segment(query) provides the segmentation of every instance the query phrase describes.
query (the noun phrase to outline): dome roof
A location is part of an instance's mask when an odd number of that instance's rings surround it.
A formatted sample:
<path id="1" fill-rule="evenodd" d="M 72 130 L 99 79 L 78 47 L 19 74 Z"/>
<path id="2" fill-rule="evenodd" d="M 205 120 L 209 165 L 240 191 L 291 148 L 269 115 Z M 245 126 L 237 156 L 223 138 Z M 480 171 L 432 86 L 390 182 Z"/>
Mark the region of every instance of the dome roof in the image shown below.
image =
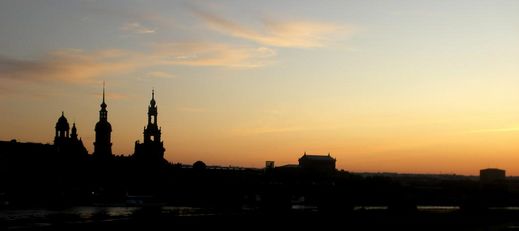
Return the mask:
<path id="1" fill-rule="evenodd" d="M 69 124 L 66 118 L 65 116 L 64 118 L 64 113 L 63 111 L 61 116 L 58 120 L 56 124 L 56 129 L 63 130 L 61 129 L 65 130 L 68 130 L 69 128 Z"/>

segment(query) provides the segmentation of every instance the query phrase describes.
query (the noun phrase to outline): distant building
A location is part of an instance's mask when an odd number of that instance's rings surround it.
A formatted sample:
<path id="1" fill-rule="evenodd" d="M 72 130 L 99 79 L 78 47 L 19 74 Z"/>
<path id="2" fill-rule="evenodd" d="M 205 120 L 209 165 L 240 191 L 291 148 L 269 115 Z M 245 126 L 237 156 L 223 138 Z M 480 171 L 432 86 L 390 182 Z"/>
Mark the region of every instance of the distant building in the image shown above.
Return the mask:
<path id="1" fill-rule="evenodd" d="M 273 161 L 266 161 L 265 166 L 266 169 L 274 169 L 275 167 L 275 162 Z"/>
<path id="2" fill-rule="evenodd" d="M 157 120 L 158 112 L 155 99 L 154 98 L 154 90 L 152 90 L 152 98 L 149 105 L 148 110 L 148 121 L 147 125 L 144 129 L 143 134 L 143 144 L 136 140 L 135 146 L 135 150 L 134 157 L 139 160 L 145 162 L 149 162 L 160 163 L 165 162 L 164 158 L 163 158 L 165 150 L 163 145 L 163 141 L 161 141 L 161 129 L 162 128 L 158 127 Z"/>
<path id="3" fill-rule="evenodd" d="M 34 143 L 29 142 L 23 143 L 13 139 L 14 140 L 8 141 L 0 141 L 0 169 L 5 170 L 13 167 L 8 160 L 12 158 L 20 161 L 14 161 L 10 162 L 17 162 L 30 161 L 32 157 L 38 157 L 42 159 L 55 156 L 55 146 L 50 144 Z"/>
<path id="4" fill-rule="evenodd" d="M 53 144 L 47 144 L 27 142 L 19 142 L 15 140 L 7 141 L 0 141 L 0 172 L 5 171 L 13 173 L 28 166 L 33 170 L 40 168 L 62 168 L 66 166 L 78 167 L 76 164 L 81 163 L 88 158 L 88 152 L 78 135 L 76 126 L 74 122 L 71 129 L 70 125 L 63 111 L 55 126 L 55 135 Z"/>
<path id="5" fill-rule="evenodd" d="M 486 168 L 488 169 L 484 169 L 480 170 L 480 182 L 484 183 L 488 183 L 503 182 L 506 178 L 506 171 L 501 169 L 493 168 Z"/>
<path id="6" fill-rule="evenodd" d="M 200 161 L 196 161 L 192 166 L 193 169 L 198 170 L 204 170 L 208 167 L 207 166 L 204 162 L 199 160 Z"/>
<path id="7" fill-rule="evenodd" d="M 63 154 L 64 157 L 69 158 L 76 158 L 81 157 L 86 158 L 88 154 L 87 150 L 84 146 L 80 137 L 78 140 L 77 128 L 74 122 L 73 125 L 70 133 L 69 134 L 70 128 L 69 123 L 64 115 L 63 111 L 61 116 L 58 120 L 55 127 L 55 132 L 54 145 L 56 150 L 58 154 Z"/>
<path id="8" fill-rule="evenodd" d="M 105 89 L 103 84 L 103 89 L 102 104 L 100 105 L 101 109 L 99 112 L 99 120 L 95 126 L 95 135 L 94 150 L 93 157 L 99 159 L 107 159 L 112 157 L 112 151 L 111 134 L 112 128 L 110 124 L 107 119 L 107 111 L 106 109 L 107 105 L 105 102 Z"/>
<path id="9" fill-rule="evenodd" d="M 299 166 L 303 171 L 319 173 L 332 173 L 336 171 L 336 159 L 330 156 L 330 154 L 326 155 L 308 155 L 307 156 L 306 151 L 303 156 L 299 159 Z"/>

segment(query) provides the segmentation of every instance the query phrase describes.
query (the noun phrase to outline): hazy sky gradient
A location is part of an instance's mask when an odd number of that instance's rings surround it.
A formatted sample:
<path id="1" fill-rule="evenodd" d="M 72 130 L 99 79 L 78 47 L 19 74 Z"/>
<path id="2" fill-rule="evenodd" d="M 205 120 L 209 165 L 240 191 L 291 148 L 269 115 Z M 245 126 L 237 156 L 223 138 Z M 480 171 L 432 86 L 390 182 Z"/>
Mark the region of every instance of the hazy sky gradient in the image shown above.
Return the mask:
<path id="1" fill-rule="evenodd" d="M 50 143 L 53 139 L 55 123 L 63 110 L 70 123 L 75 122 L 88 150 L 93 151 L 94 126 L 98 118 L 102 81 L 106 81 L 108 118 L 112 125 L 113 152 L 117 154 L 132 154 L 135 140 L 141 139 L 152 88 L 155 88 L 159 113 L 158 122 L 162 128 L 167 160 L 189 164 L 201 159 L 209 165 L 235 165 L 261 167 L 266 160 L 275 160 L 277 165 L 295 163 L 302 153 L 331 154 L 338 159 L 338 168 L 351 171 L 477 174 L 480 168 L 493 167 L 503 168 L 513 175 L 519 174 L 519 1 L 274 1 L 99 1 L 1 0 L 0 6 L 0 139 Z"/>

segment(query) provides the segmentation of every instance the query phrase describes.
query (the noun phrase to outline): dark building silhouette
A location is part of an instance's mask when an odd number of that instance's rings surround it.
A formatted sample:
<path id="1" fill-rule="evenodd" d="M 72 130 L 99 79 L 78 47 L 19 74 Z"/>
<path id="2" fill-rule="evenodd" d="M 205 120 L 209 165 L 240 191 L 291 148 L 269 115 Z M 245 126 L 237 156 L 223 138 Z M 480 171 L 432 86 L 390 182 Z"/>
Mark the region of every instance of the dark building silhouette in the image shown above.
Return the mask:
<path id="1" fill-rule="evenodd" d="M 13 163 L 20 162 L 30 162 L 35 159 L 40 160 L 46 158 L 50 156 L 54 156 L 55 152 L 55 146 L 50 144 L 37 143 L 29 142 L 19 142 L 14 139 L 10 141 L 0 141 L 0 169 L 5 170 L 15 169 L 17 170 L 19 169 L 14 168 Z"/>
<path id="2" fill-rule="evenodd" d="M 198 170 L 204 170 L 208 167 L 207 166 L 204 162 L 199 160 L 200 161 L 196 161 L 192 166 L 193 169 Z"/>
<path id="3" fill-rule="evenodd" d="M 55 135 L 54 144 L 59 144 L 65 142 L 69 137 L 69 133 L 70 127 L 69 129 L 69 124 L 65 116 L 63 111 L 62 114 L 60 118 L 58 120 L 55 127 Z"/>
<path id="4" fill-rule="evenodd" d="M 336 169 L 336 159 L 330 156 L 330 154 L 326 155 L 308 155 L 307 156 L 306 151 L 303 156 L 299 159 L 299 166 L 303 171 L 321 173 L 333 173 Z"/>
<path id="5" fill-rule="evenodd" d="M 63 111 L 61 116 L 58 120 L 55 127 L 55 132 L 54 145 L 58 154 L 62 153 L 67 155 L 66 157 L 72 158 L 73 157 L 87 157 L 88 153 L 82 142 L 81 138 L 78 139 L 77 128 L 74 122 L 72 128 L 70 132 L 70 127 L 68 122 L 65 116 Z"/>
<path id="6" fill-rule="evenodd" d="M 150 104 L 148 108 L 148 121 L 147 125 L 144 129 L 143 134 L 143 143 L 140 143 L 140 141 L 136 141 L 135 146 L 135 153 L 134 155 L 136 159 L 141 160 L 147 162 L 155 162 L 157 163 L 166 161 L 163 158 L 165 150 L 163 146 L 163 141 L 161 141 L 161 129 L 157 123 L 157 118 L 158 114 L 156 102 L 154 98 L 154 90 L 152 90 L 152 99 L 150 100 Z"/>
<path id="7" fill-rule="evenodd" d="M 484 169 L 480 170 L 480 181 L 483 183 L 489 183 L 504 182 L 506 178 L 506 174 L 505 170 L 494 168 L 486 168 L 488 169 Z"/>
<path id="8" fill-rule="evenodd" d="M 94 150 L 93 157 L 100 159 L 106 159 L 112 157 L 112 153 L 111 146 L 112 146 L 111 139 L 111 134 L 112 128 L 110 124 L 107 119 L 107 111 L 106 109 L 107 105 L 105 102 L 105 89 L 103 83 L 103 93 L 102 104 L 100 105 L 101 109 L 99 112 L 100 117 L 98 121 L 95 126 L 95 133 L 96 133 L 94 145 Z"/>

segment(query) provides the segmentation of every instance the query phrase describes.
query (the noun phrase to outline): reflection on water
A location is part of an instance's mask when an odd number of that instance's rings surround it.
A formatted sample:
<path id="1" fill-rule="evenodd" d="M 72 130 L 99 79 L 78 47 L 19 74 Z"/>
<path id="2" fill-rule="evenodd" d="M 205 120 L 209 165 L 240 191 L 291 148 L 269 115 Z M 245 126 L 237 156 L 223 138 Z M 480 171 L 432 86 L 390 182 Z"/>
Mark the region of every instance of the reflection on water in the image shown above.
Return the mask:
<path id="1" fill-rule="evenodd" d="M 417 210 L 419 211 L 436 212 L 451 212 L 458 211 L 460 210 L 460 206 L 417 206 Z"/>
<path id="2" fill-rule="evenodd" d="M 356 206 L 355 205 L 354 210 L 387 210 L 388 208 L 388 206 Z"/>
<path id="3" fill-rule="evenodd" d="M 93 219 L 99 217 L 105 217 L 118 218 L 131 216 L 143 211 L 143 210 L 150 211 L 148 207 L 136 207 L 114 206 L 107 207 L 89 206 L 82 206 L 78 207 L 74 207 L 61 210 L 43 209 L 19 209 L 0 211 L 0 218 L 7 220 L 36 219 L 53 217 L 58 215 L 67 217 L 71 217 L 75 216 L 80 219 Z M 197 208 L 187 207 L 164 206 L 155 208 L 155 211 L 161 214 L 169 214 L 179 216 L 187 216 L 214 215 L 214 212 Z"/>
<path id="4" fill-rule="evenodd" d="M 54 218 L 62 218 L 82 220 L 116 219 L 127 218 L 136 215 L 142 215 L 143 209 L 148 209 L 144 211 L 149 214 L 151 210 L 155 214 L 164 214 L 178 216 L 200 216 L 217 215 L 214 211 L 210 210 L 190 207 L 184 207 L 168 206 L 156 207 L 152 210 L 146 207 L 116 206 L 80 206 L 60 210 L 44 209 L 17 209 L 0 211 L 0 218 L 8 221 L 27 220 L 34 220 Z M 431 212 L 452 212 L 461 210 L 460 206 L 436 206 L 420 205 L 416 207 L 418 211 Z M 389 210 L 389 206 L 354 206 L 353 211 L 366 210 Z M 318 211 L 318 206 L 300 205 L 293 205 L 292 210 Z M 519 211 L 519 207 L 509 206 L 511 207 L 489 207 L 488 210 L 501 211 Z"/>
<path id="5" fill-rule="evenodd" d="M 161 206 L 161 212 L 162 214 L 166 214 L 180 216 L 203 216 L 216 215 L 213 211 L 201 209 L 200 208 L 184 207 L 167 206 L 163 206 L 162 208 Z"/>
<path id="6" fill-rule="evenodd" d="M 0 214 L 0 218 L 8 220 L 34 219 L 47 218 L 51 218 L 59 215 L 60 216 L 71 217 L 76 216 L 81 219 L 91 219 L 101 215 L 109 217 L 120 217 L 129 216 L 133 214 L 139 207 L 104 207 L 84 206 L 81 207 L 75 207 L 61 210 L 41 209 L 21 209 L 1 211 Z"/>
<path id="7" fill-rule="evenodd" d="M 173 206 L 153 207 L 137 207 L 115 206 L 81 206 L 58 210 L 46 209 L 16 209 L 0 211 L 0 220 L 8 221 L 10 230 L 11 229 L 35 228 L 49 226 L 55 223 L 61 223 L 80 224 L 100 221 L 104 222 L 108 221 L 127 220 L 132 218 L 161 215 L 164 214 L 174 216 L 204 216 L 215 215 L 215 213 L 209 210 L 189 207 L 177 207 Z"/>
<path id="8" fill-rule="evenodd" d="M 219 215 L 224 213 L 213 210 L 188 207 L 165 206 L 149 207 L 115 206 L 78 206 L 59 210 L 47 209 L 22 209 L 0 210 L 0 221 L 7 221 L 9 229 L 36 229 L 57 224 L 85 224 L 95 222 L 102 222 L 123 221 L 142 218 L 146 219 L 160 217 L 198 217 Z M 418 205 L 416 210 L 425 214 L 449 213 L 455 215 L 461 210 L 460 206 L 440 206 Z M 389 206 L 354 206 L 353 211 L 372 211 L 376 213 L 390 211 Z M 300 205 L 293 205 L 291 211 L 300 212 L 307 212 L 314 213 L 319 211 L 318 206 Z M 519 211 L 519 207 L 514 206 L 508 207 L 489 207 L 488 210 L 497 211 L 509 211 L 515 213 Z M 249 210 L 241 210 L 246 213 Z M 512 225 L 518 225 L 514 222 Z"/>
<path id="9" fill-rule="evenodd" d="M 86 206 L 81 207 L 76 207 L 60 211 L 65 214 L 78 215 L 82 219 L 92 219 L 96 217 L 102 216 L 111 217 L 126 217 L 132 215 L 139 207 L 100 207 Z"/>
<path id="10" fill-rule="evenodd" d="M 311 211 L 318 211 L 318 207 L 317 206 L 303 205 L 293 205 L 290 207 L 294 210 Z"/>
<path id="11" fill-rule="evenodd" d="M 489 210 L 500 210 L 515 211 L 519 211 L 519 207 L 489 207 Z"/>
<path id="12" fill-rule="evenodd" d="M 423 205 L 419 205 L 415 207 L 418 211 L 429 212 L 451 212 L 458 211 L 460 210 L 460 206 L 433 206 Z M 354 209 L 355 211 L 360 210 L 389 210 L 389 206 L 355 206 Z"/>

